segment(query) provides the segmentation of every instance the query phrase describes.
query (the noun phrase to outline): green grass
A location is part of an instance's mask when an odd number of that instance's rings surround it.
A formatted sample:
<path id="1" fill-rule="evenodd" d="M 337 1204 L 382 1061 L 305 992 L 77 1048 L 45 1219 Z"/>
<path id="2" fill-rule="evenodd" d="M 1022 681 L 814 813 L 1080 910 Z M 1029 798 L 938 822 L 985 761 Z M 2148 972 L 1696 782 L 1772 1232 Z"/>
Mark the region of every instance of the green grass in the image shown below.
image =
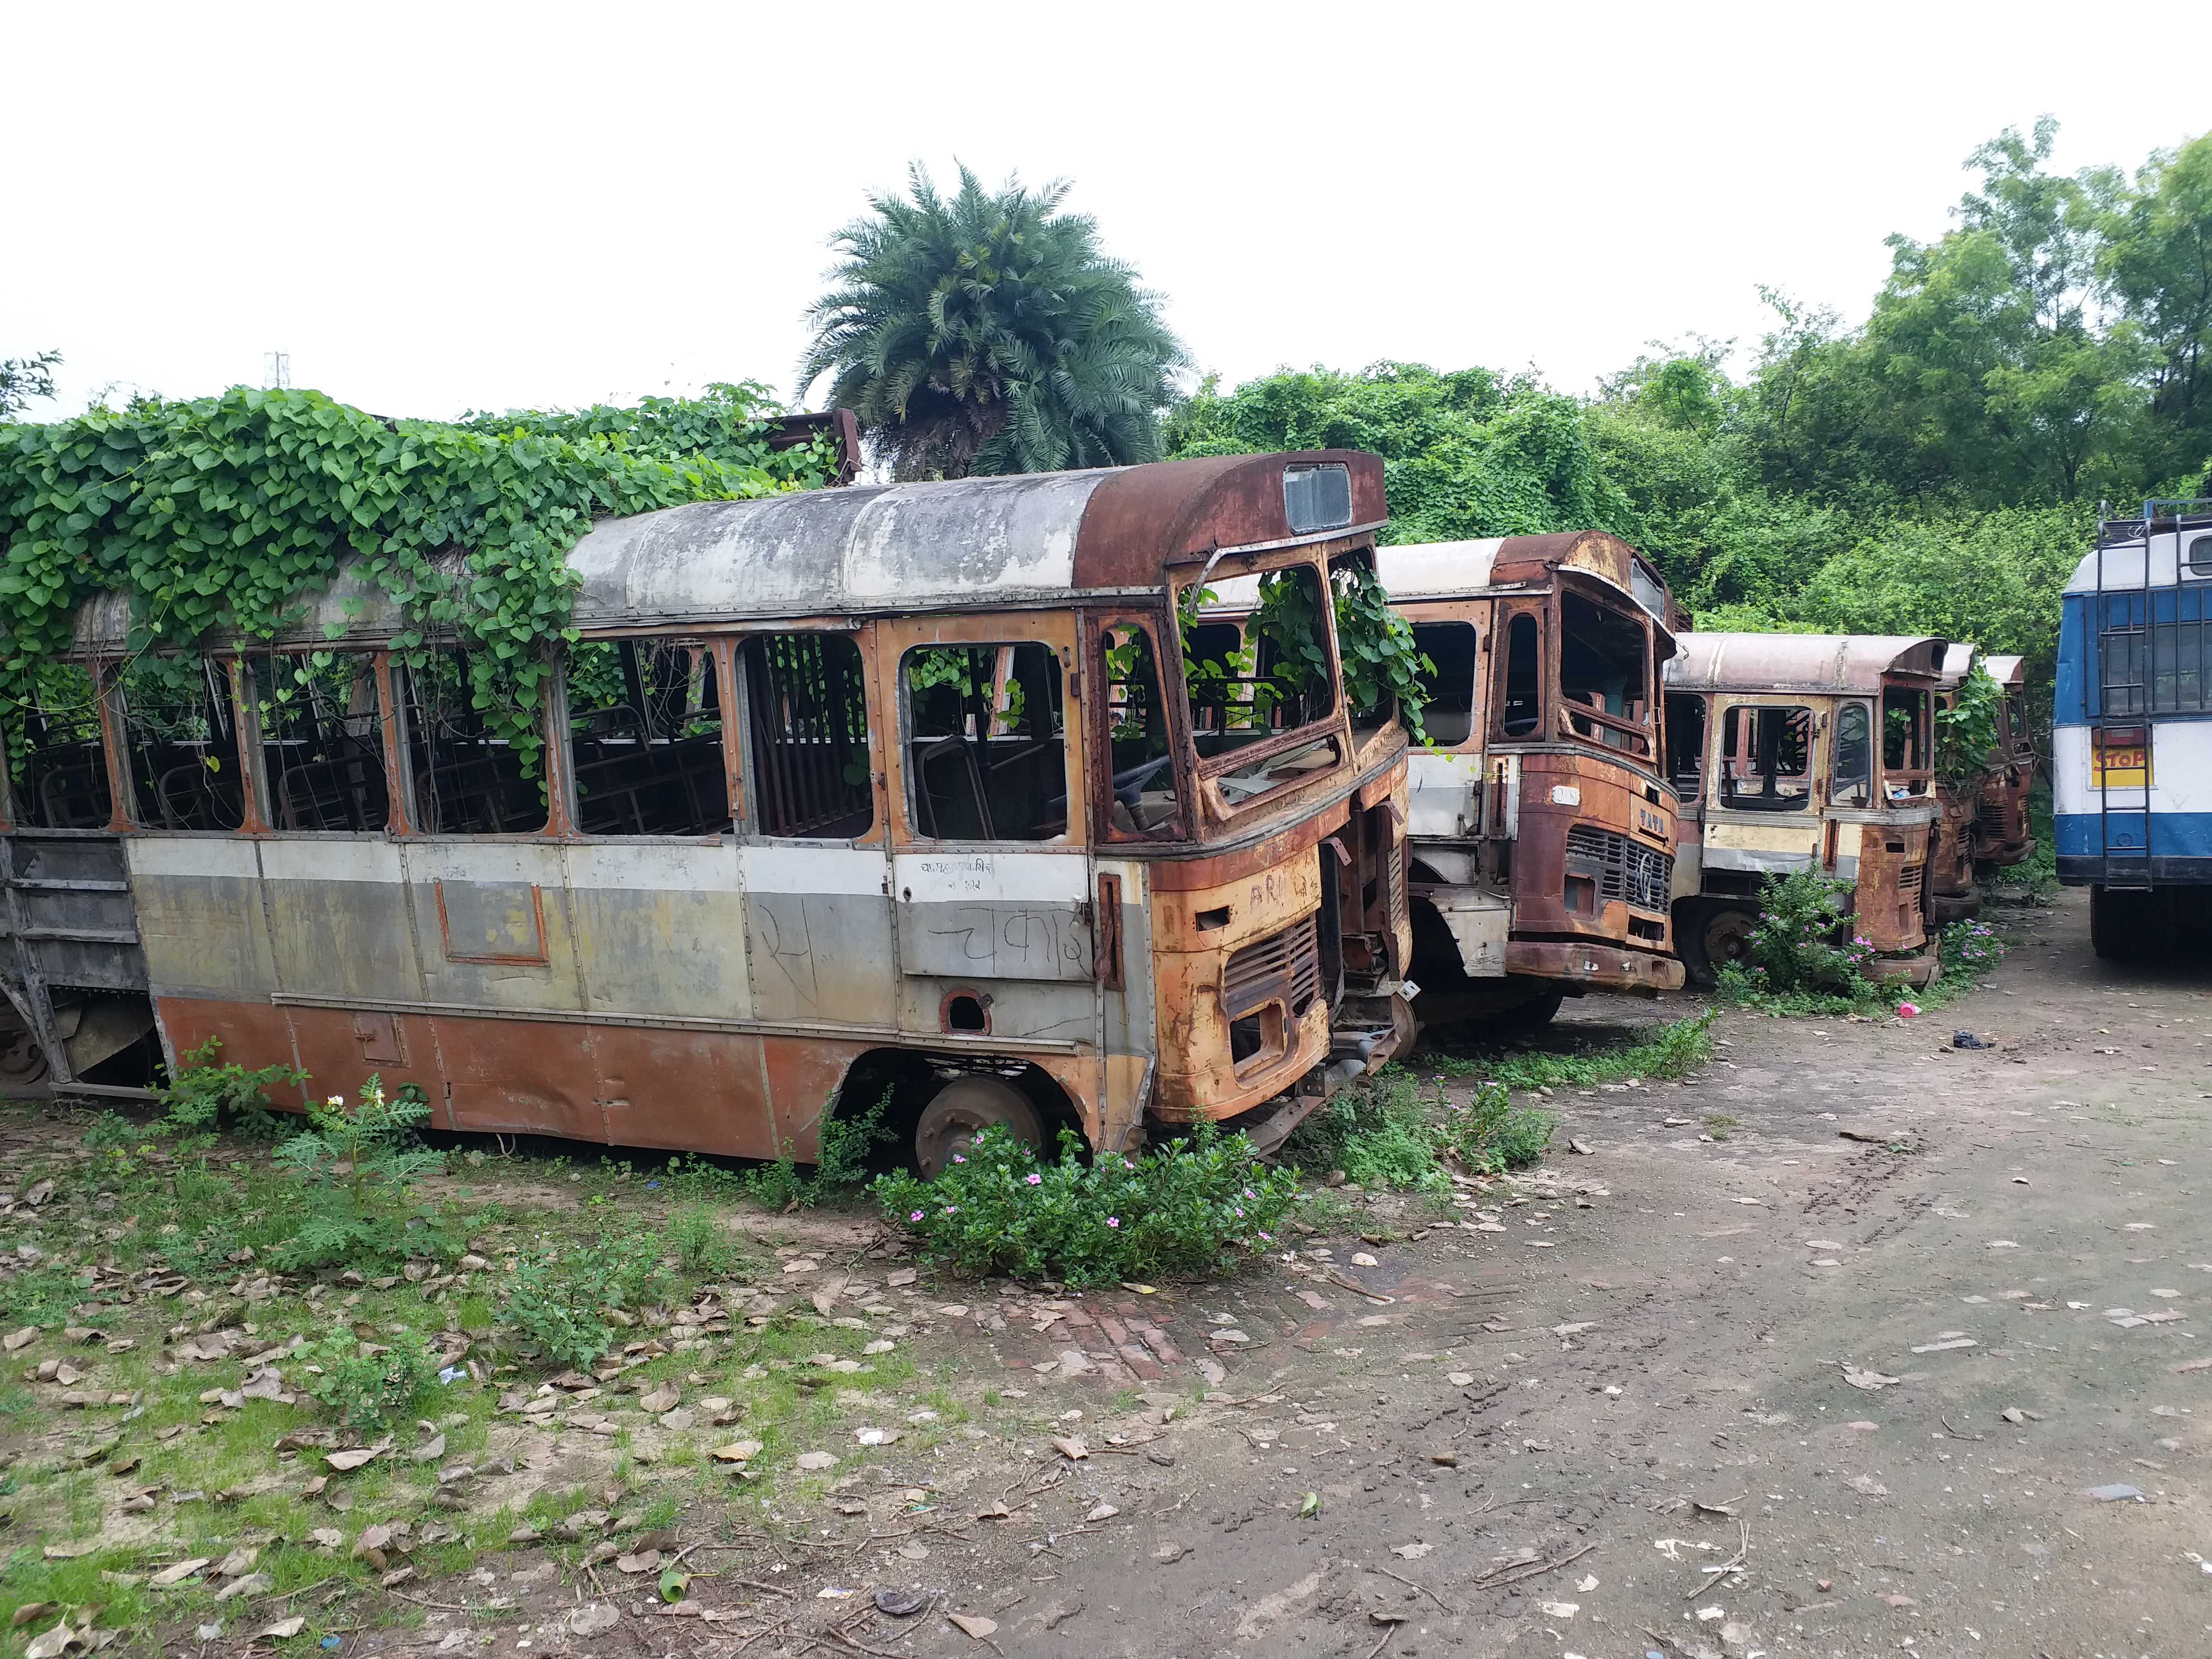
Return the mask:
<path id="1" fill-rule="evenodd" d="M 1635 1079 L 1676 1079 L 1687 1076 L 1711 1062 L 1713 1050 L 1709 1030 L 1717 1013 L 1711 1010 L 1666 1024 L 1653 1036 L 1630 1044 L 1575 1054 L 1500 1051 L 1462 1056 L 1430 1049 L 1419 1052 L 1407 1063 L 1413 1070 L 1450 1078 L 1474 1077 L 1523 1090 L 1562 1086 L 1586 1087 Z"/>

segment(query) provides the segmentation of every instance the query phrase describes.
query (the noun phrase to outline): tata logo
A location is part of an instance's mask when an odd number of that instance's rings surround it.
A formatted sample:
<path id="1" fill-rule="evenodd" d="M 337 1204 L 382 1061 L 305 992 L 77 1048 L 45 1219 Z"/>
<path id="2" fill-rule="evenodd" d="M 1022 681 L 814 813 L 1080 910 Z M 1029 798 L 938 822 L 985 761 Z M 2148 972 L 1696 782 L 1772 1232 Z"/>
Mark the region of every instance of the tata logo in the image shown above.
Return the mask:
<path id="1" fill-rule="evenodd" d="M 1638 827 L 1639 831 L 1663 843 L 1668 838 L 1668 828 L 1663 817 L 1644 806 L 1638 805 Z"/>

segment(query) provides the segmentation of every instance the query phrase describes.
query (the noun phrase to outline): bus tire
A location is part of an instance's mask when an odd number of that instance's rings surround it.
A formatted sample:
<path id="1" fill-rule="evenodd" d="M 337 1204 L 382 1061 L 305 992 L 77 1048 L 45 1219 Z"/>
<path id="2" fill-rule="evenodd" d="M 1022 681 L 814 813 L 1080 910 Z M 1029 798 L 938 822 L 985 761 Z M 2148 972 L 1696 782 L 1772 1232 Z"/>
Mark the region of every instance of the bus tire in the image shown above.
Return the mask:
<path id="1" fill-rule="evenodd" d="M 1490 1023 L 1495 1030 L 1510 1032 L 1532 1032 L 1547 1026 L 1558 1014 L 1564 1000 L 1564 990 L 1554 988 L 1544 990 L 1492 1017 Z"/>
<path id="2" fill-rule="evenodd" d="M 1035 1150 L 1043 1146 L 1042 1121 L 1035 1103 L 1012 1083 L 999 1077 L 972 1075 L 957 1078 L 940 1089 L 922 1111 L 914 1133 L 915 1164 L 924 1179 L 933 1178 L 950 1164 L 954 1152 L 993 1124 L 1003 1127 L 1017 1139 Z"/>
<path id="3" fill-rule="evenodd" d="M 1691 900 L 1678 906 L 1673 917 L 1676 947 L 1689 980 L 1698 988 L 1709 989 L 1717 984 L 1719 967 L 1748 960 L 1750 937 L 1757 924 L 1756 909 L 1735 902 L 1715 902 Z"/>
<path id="4" fill-rule="evenodd" d="M 2093 884 L 2090 894 L 2090 925 L 2093 951 L 2101 959 L 2118 961 L 2157 960 L 2172 953 L 2176 941 L 2173 903 L 2153 890 L 2114 890 Z"/>

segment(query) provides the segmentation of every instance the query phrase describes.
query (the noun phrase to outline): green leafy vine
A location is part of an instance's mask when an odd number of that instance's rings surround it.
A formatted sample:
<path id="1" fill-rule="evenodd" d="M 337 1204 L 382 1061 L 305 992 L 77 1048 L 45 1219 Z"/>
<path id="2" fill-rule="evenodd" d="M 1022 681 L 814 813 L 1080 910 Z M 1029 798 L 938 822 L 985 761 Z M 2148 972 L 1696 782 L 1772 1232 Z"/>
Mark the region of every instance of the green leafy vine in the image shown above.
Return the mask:
<path id="1" fill-rule="evenodd" d="M 1410 624 L 1389 605 L 1388 594 L 1370 568 L 1347 562 L 1334 571 L 1334 602 L 1343 676 L 1347 698 L 1355 715 L 1386 709 L 1395 697 L 1401 718 L 1413 742 L 1429 743 L 1422 712 L 1431 695 L 1422 675 L 1435 676 L 1434 665 L 1418 647 Z"/>
<path id="2" fill-rule="evenodd" d="M 143 399 L 48 424 L 0 424 L 0 696 L 21 707 L 42 667 L 70 646 L 78 608 L 103 591 L 131 595 L 130 654 L 187 647 L 212 635 L 269 638 L 293 623 L 349 557 L 400 605 L 410 625 L 392 644 L 411 655 L 436 636 L 469 652 L 471 701 L 533 772 L 542 744 L 537 716 L 556 642 L 565 640 L 576 580 L 565 558 L 597 516 L 633 514 L 695 501 L 748 498 L 826 482 L 832 459 L 824 441 L 775 453 L 765 443 L 766 388 L 717 385 L 698 399 L 649 398 L 636 407 L 471 416 L 459 422 L 381 419 L 312 391 L 238 389 L 194 401 Z"/>

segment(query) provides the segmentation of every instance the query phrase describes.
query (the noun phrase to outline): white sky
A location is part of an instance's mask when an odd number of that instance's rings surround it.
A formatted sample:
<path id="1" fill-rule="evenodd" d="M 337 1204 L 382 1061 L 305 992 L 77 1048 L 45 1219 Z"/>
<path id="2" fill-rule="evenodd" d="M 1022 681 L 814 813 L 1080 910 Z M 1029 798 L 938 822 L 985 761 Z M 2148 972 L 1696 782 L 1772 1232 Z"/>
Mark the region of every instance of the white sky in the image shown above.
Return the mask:
<path id="1" fill-rule="evenodd" d="M 1286 365 L 1356 368 L 1381 358 L 1540 369 L 1554 386 L 1583 391 L 1658 337 L 1759 335 L 1761 281 L 1860 318 L 1887 269 L 1886 234 L 1935 236 L 1969 179 L 1960 164 L 1978 142 L 2050 111 L 2062 120 L 2058 165 L 2124 164 L 2212 128 L 2212 82 L 2157 66 L 2203 27 L 2202 4 L 2109 3 L 1514 6 L 659 4 L 67 6 L 0 0 L 0 61 L 8 64 L 0 356 L 57 347 L 67 355 L 59 414 L 108 386 L 185 397 L 262 379 L 264 352 L 288 349 L 294 380 L 389 416 L 578 404 L 757 377 L 788 396 L 834 230 L 920 158 L 946 184 L 957 156 L 988 179 L 1071 178 L 1113 253 L 1137 264 L 1200 367 L 1233 382 Z"/>

